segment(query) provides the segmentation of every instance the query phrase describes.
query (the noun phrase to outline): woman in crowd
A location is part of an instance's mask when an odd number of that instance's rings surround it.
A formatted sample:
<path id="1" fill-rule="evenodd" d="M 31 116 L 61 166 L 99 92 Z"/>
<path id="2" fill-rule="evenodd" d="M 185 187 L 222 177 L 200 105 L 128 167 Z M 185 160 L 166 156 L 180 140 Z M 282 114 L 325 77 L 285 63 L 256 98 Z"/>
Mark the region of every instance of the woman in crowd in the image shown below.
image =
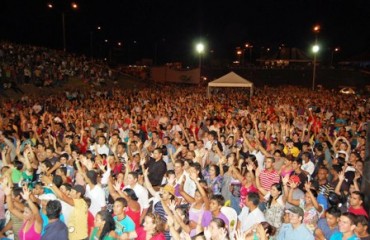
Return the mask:
<path id="1" fill-rule="evenodd" d="M 158 214 L 148 213 L 145 217 L 143 225 L 144 226 L 137 229 L 137 240 L 165 240 L 164 232 L 165 228 L 164 227 L 164 223 L 161 218 Z"/>
<path id="2" fill-rule="evenodd" d="M 23 214 L 20 209 L 16 208 L 13 204 L 11 193 L 11 188 L 4 182 L 3 187 L 4 192 L 7 197 L 8 208 L 12 214 L 21 219 L 23 219 L 23 224 L 18 234 L 19 239 L 26 239 L 39 240 L 41 239 L 42 225 L 42 219 L 39 210 L 38 205 L 33 202 L 30 198 L 30 192 L 27 187 L 23 187 L 23 193 L 21 193 L 22 197 L 26 202 L 25 206 L 24 204 Z"/>
<path id="3" fill-rule="evenodd" d="M 115 231 L 115 222 L 113 218 L 112 214 L 105 210 L 102 210 L 97 213 L 95 217 L 95 226 L 93 229 L 89 239 L 92 240 L 113 240 L 117 239 L 117 237 Z"/>

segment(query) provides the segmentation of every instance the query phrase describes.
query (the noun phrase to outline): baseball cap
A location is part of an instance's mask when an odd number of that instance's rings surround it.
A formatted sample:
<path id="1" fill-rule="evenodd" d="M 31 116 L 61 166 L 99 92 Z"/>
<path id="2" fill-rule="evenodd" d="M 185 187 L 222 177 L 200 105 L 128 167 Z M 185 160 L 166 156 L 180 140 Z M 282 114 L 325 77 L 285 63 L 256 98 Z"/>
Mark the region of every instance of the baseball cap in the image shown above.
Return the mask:
<path id="1" fill-rule="evenodd" d="M 302 217 L 304 216 L 304 212 L 302 208 L 295 206 L 293 207 L 292 207 L 286 210 L 285 212 L 288 213 L 297 214 L 297 215 Z"/>
<path id="2" fill-rule="evenodd" d="M 291 175 L 293 176 L 290 176 L 289 180 L 297 184 L 300 184 L 301 182 L 299 176 L 295 175 Z"/>
<path id="3" fill-rule="evenodd" d="M 168 184 L 164 186 L 163 189 L 164 190 L 173 195 L 175 195 L 175 191 L 174 187 Z"/>
<path id="4" fill-rule="evenodd" d="M 47 193 L 49 194 L 43 194 L 39 196 L 39 200 L 47 200 L 45 201 L 55 200 L 57 199 L 55 195 L 51 193 Z"/>
<path id="5" fill-rule="evenodd" d="M 72 187 L 73 191 L 74 189 L 75 191 L 80 193 L 81 195 L 81 197 L 85 195 L 85 190 L 84 186 L 80 185 L 76 185 Z"/>

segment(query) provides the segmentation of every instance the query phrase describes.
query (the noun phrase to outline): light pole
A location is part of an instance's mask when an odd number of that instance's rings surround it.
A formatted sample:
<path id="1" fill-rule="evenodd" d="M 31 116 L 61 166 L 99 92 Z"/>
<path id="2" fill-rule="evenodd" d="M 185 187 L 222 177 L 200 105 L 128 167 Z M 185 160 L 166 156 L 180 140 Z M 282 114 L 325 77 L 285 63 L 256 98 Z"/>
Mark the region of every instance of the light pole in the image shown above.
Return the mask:
<path id="1" fill-rule="evenodd" d="M 313 65 L 313 73 L 312 84 L 312 88 L 313 92 L 315 90 L 315 86 L 316 72 L 316 61 L 317 53 L 318 53 L 320 48 L 319 47 L 316 43 L 312 48 L 313 54 L 314 54 Z"/>
<path id="2" fill-rule="evenodd" d="M 242 62 L 242 54 L 244 59 L 244 53 L 243 55 L 244 51 L 243 49 L 243 51 L 238 47 L 236 52 L 238 59 L 239 66 L 241 66 Z"/>
<path id="3" fill-rule="evenodd" d="M 331 53 L 331 64 L 329 65 L 333 66 L 334 54 L 334 53 L 339 51 L 340 49 L 337 47 L 333 49 Z"/>
<path id="4" fill-rule="evenodd" d="M 63 9 L 62 12 L 62 30 L 63 46 L 63 50 L 65 53 L 66 49 L 66 33 L 65 18 L 65 14 L 64 10 L 66 9 Z M 73 2 L 71 3 L 71 7 L 73 10 L 77 10 L 78 8 L 78 7 L 77 3 Z M 48 3 L 47 6 L 48 8 L 53 9 L 54 7 L 53 3 Z"/>
<path id="5" fill-rule="evenodd" d="M 94 57 L 94 31 L 90 31 L 90 56 L 92 60 Z M 101 31 L 102 29 L 102 27 L 101 26 L 97 26 L 96 29 L 96 31 Z"/>
<path id="6" fill-rule="evenodd" d="M 253 45 L 249 43 L 246 43 L 245 46 L 246 49 L 249 49 L 249 62 L 251 65 L 252 61 L 252 51 Z"/>
<path id="7" fill-rule="evenodd" d="M 196 50 L 199 55 L 199 66 L 198 64 L 199 70 L 199 75 L 200 73 L 199 80 L 201 76 L 202 58 L 202 54 L 204 51 L 205 47 L 203 43 L 198 43 L 196 46 Z"/>

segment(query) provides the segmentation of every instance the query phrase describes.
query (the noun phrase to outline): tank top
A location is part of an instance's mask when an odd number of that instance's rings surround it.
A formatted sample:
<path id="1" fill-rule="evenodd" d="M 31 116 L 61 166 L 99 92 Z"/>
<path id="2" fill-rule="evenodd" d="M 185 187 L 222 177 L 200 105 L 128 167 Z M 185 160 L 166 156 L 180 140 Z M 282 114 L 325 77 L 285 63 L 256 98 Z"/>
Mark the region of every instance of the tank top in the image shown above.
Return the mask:
<path id="1" fill-rule="evenodd" d="M 192 206 L 191 208 L 190 206 L 189 213 L 189 221 L 193 221 L 197 223 L 198 223 L 199 219 L 203 214 L 204 210 L 204 206 L 203 206 L 199 209 L 197 209 Z M 192 237 L 196 235 L 196 229 L 192 229 L 190 233 L 191 238 Z"/>
<path id="2" fill-rule="evenodd" d="M 22 240 L 31 240 L 29 239 L 36 240 L 40 240 L 41 238 L 41 233 L 37 233 L 35 230 L 35 221 L 27 232 L 24 232 L 24 230 L 25 226 L 28 221 L 27 221 L 23 223 L 22 227 L 19 232 L 19 239 Z"/>
<path id="3" fill-rule="evenodd" d="M 140 209 L 137 211 L 133 211 L 131 208 L 127 207 L 126 211 L 126 215 L 128 216 L 132 219 L 135 224 L 135 228 L 136 230 L 139 226 L 140 228 L 140 215 L 141 217 L 140 211 L 141 213 Z"/>

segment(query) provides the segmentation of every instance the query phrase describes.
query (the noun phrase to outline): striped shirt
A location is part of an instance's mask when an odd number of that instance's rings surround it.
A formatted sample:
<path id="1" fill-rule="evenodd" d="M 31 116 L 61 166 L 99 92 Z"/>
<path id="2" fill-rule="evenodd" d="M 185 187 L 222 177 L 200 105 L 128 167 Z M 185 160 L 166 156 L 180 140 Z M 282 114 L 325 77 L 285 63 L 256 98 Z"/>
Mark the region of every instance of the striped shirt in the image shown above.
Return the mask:
<path id="1" fill-rule="evenodd" d="M 277 171 L 274 170 L 270 171 L 269 171 L 265 169 L 260 172 L 259 178 L 262 188 L 266 190 L 266 191 L 270 191 L 271 187 L 274 183 L 279 183 L 280 181 L 280 177 Z"/>

